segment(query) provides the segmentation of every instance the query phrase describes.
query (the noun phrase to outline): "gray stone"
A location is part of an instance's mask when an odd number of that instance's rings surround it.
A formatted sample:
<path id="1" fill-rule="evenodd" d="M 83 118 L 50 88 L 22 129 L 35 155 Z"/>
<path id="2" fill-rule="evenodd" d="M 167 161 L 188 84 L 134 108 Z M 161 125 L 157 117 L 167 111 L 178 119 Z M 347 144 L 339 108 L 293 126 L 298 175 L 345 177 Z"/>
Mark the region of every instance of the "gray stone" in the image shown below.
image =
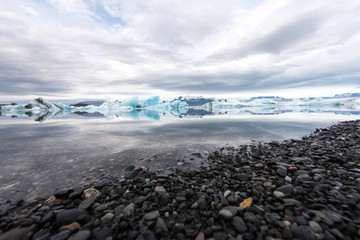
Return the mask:
<path id="1" fill-rule="evenodd" d="M 63 210 L 57 213 L 56 217 L 56 221 L 55 221 L 57 226 L 61 226 L 66 225 L 72 223 L 76 221 L 77 222 L 82 223 L 86 222 L 89 217 L 89 215 L 87 211 L 83 209 L 77 209 L 69 209 Z"/>
<path id="2" fill-rule="evenodd" d="M 52 236 L 50 239 L 51 240 L 66 240 L 68 239 L 70 235 L 70 231 L 68 230 L 64 230 L 66 231 L 63 231 L 57 234 Z"/>
<path id="3" fill-rule="evenodd" d="M 338 223 L 341 223 L 342 221 L 342 216 L 337 213 L 333 211 L 329 210 L 324 210 L 326 211 L 322 211 L 322 213 L 323 215 L 321 216 L 326 223 L 331 226 L 333 226 Z"/>
<path id="4" fill-rule="evenodd" d="M 280 199 L 285 197 L 285 194 L 279 191 L 274 191 L 273 193 L 274 197 Z"/>
<path id="5" fill-rule="evenodd" d="M 137 204 L 141 203 L 145 201 L 151 197 L 151 194 L 149 194 L 145 196 L 140 196 L 135 199 L 134 202 L 136 204 Z"/>
<path id="6" fill-rule="evenodd" d="M 106 239 L 111 236 L 112 232 L 109 228 L 105 227 L 104 227 L 100 229 L 96 229 L 92 231 L 93 235 L 96 240 L 102 240 Z"/>
<path id="7" fill-rule="evenodd" d="M 247 231 L 247 227 L 245 223 L 241 217 L 236 216 L 232 219 L 231 223 L 237 232 L 243 233 Z"/>
<path id="8" fill-rule="evenodd" d="M 154 192 L 156 192 L 158 194 L 165 194 L 166 192 L 165 188 L 162 186 L 156 186 L 154 190 Z"/>
<path id="9" fill-rule="evenodd" d="M 71 236 L 70 237 L 68 240 L 86 240 L 90 238 L 91 232 L 88 230 L 83 230 L 78 232 L 77 232 Z"/>
<path id="10" fill-rule="evenodd" d="M 233 214 L 231 213 L 232 212 L 226 209 L 221 209 L 219 212 L 219 216 L 225 220 L 231 220 L 233 218 Z"/>
<path id="11" fill-rule="evenodd" d="M 6 232 L 2 235 L 0 236 L 0 240 L 10 240 L 8 239 L 15 240 L 19 240 L 26 239 L 26 237 L 30 231 L 31 231 L 33 227 L 25 227 L 23 228 L 16 228 Z"/>
<path id="12" fill-rule="evenodd" d="M 94 194 L 92 195 L 80 203 L 78 208 L 82 209 L 86 209 L 91 206 L 92 203 L 96 200 L 97 196 L 98 195 Z"/>
<path id="13" fill-rule="evenodd" d="M 118 216 L 123 213 L 124 209 L 125 209 L 125 205 L 120 205 L 118 206 L 117 206 L 114 210 L 116 216 Z"/>
<path id="14" fill-rule="evenodd" d="M 229 210 L 233 215 L 234 217 L 237 213 L 238 208 L 234 206 L 226 206 L 221 209 L 224 209 Z"/>
<path id="15" fill-rule="evenodd" d="M 145 213 L 144 219 L 145 221 L 149 221 L 156 220 L 160 215 L 159 211 L 157 210 L 155 210 L 150 212 L 146 214 Z"/>
<path id="16" fill-rule="evenodd" d="M 345 201 L 346 199 L 339 191 L 334 189 L 335 190 L 331 190 L 330 192 L 330 196 L 331 195 L 337 199 L 337 200 L 341 201 Z"/>
<path id="17" fill-rule="evenodd" d="M 112 213 L 108 213 L 104 215 L 101 219 L 101 223 L 105 223 L 104 224 L 111 222 L 111 221 L 114 217 L 115 215 Z"/>
<path id="18" fill-rule="evenodd" d="M 148 230 L 145 231 L 139 235 L 136 239 L 139 240 L 156 240 L 156 238 L 154 234 L 152 234 L 154 233 Z"/>
<path id="19" fill-rule="evenodd" d="M 302 174 L 298 176 L 297 179 L 297 180 L 302 181 L 311 180 L 311 177 L 307 174 Z"/>
<path id="20" fill-rule="evenodd" d="M 281 166 L 277 169 L 277 173 L 281 176 L 283 177 L 287 176 L 287 168 L 283 167 L 285 166 Z"/>
<path id="21" fill-rule="evenodd" d="M 284 185 L 277 188 L 275 191 L 281 192 L 286 196 L 290 196 L 294 191 L 294 187 L 290 184 L 286 185 Z"/>
<path id="22" fill-rule="evenodd" d="M 165 221 L 160 216 L 157 220 L 157 221 L 155 225 L 155 229 L 158 228 L 162 229 L 163 232 L 168 232 L 168 229 Z"/>
<path id="23" fill-rule="evenodd" d="M 127 206 L 126 206 L 124 210 L 123 209 L 123 213 L 127 216 L 131 216 L 133 213 L 135 208 L 135 204 L 131 203 Z"/>
<path id="24" fill-rule="evenodd" d="M 109 208 L 110 203 L 105 203 L 103 204 L 102 204 L 96 207 L 95 210 L 95 211 L 100 212 L 105 210 Z"/>
<path id="25" fill-rule="evenodd" d="M 233 174 L 232 177 L 233 178 L 234 178 L 241 181 L 248 181 L 250 178 L 250 176 L 245 174 L 235 173 L 237 174 Z"/>
<path id="26" fill-rule="evenodd" d="M 306 164 L 313 163 L 313 160 L 308 157 L 292 157 L 290 160 L 296 163 L 301 163 Z"/>
<path id="27" fill-rule="evenodd" d="M 323 231 L 320 225 L 315 221 L 310 221 L 309 224 L 309 226 L 313 229 L 315 233 L 322 233 Z"/>
<path id="28" fill-rule="evenodd" d="M 292 182 L 292 178 L 288 176 L 286 176 L 285 179 L 285 181 L 291 183 Z"/>
<path id="29" fill-rule="evenodd" d="M 316 236 L 315 233 L 311 227 L 307 226 L 297 226 L 299 227 L 295 227 L 295 230 L 294 228 L 293 233 L 294 237 L 303 240 L 316 240 Z"/>

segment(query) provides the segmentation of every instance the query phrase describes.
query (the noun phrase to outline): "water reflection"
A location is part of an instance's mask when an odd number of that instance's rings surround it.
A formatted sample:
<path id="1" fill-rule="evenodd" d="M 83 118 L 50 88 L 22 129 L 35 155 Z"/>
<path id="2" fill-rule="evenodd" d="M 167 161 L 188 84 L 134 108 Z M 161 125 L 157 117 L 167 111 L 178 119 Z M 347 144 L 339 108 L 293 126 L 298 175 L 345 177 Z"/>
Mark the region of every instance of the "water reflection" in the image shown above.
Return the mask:
<path id="1" fill-rule="evenodd" d="M 102 118 L 91 115 L 75 113 L 64 115 L 60 118 L 52 118 L 40 124 L 27 120 L 27 115 L 12 119 L 6 117 L 0 118 L 0 200 L 31 197 L 37 195 L 43 196 L 51 193 L 58 189 L 80 186 L 103 173 L 121 175 L 127 165 L 143 166 L 155 169 L 163 169 L 169 166 L 187 167 L 191 168 L 196 167 L 200 164 L 207 164 L 206 156 L 213 148 L 227 145 L 238 146 L 245 143 L 249 145 L 253 141 L 279 141 L 289 138 L 298 138 L 311 132 L 316 128 L 327 127 L 337 121 L 356 119 L 357 115 L 337 115 L 333 113 L 299 113 L 289 112 L 277 115 L 254 115 L 245 111 L 242 115 L 220 114 L 215 113 L 204 115 L 204 109 L 190 109 L 180 118 L 163 118 L 159 114 L 161 121 L 154 121 L 150 118 L 129 118 L 118 116 Z M 190 155 L 195 152 L 200 153 L 202 157 L 198 158 Z M 197 114 L 191 116 L 192 111 Z M 143 114 L 144 110 L 137 112 Z"/>

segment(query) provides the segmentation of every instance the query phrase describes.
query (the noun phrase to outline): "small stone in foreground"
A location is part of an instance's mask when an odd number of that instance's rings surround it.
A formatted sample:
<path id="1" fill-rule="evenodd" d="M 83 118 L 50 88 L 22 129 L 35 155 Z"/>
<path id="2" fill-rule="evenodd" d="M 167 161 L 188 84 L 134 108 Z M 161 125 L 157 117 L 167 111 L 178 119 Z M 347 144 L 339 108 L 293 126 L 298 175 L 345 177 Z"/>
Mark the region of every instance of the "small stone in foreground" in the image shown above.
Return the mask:
<path id="1" fill-rule="evenodd" d="M 232 212 L 226 209 L 221 209 L 219 212 L 219 216 L 223 218 L 225 220 L 231 220 L 233 218 L 233 214 L 231 213 Z"/>
<path id="2" fill-rule="evenodd" d="M 154 192 L 157 192 L 155 193 L 162 195 L 160 194 L 165 194 L 166 192 L 165 188 L 162 186 L 156 186 L 154 190 Z"/>
<path id="3" fill-rule="evenodd" d="M 314 231 L 313 231 L 311 227 L 307 226 L 299 226 L 294 229 L 293 232 L 294 237 L 298 238 L 302 240 L 316 240 L 316 236 Z"/>
<path id="4" fill-rule="evenodd" d="M 88 230 L 83 230 L 81 231 L 80 231 L 71 236 L 70 237 L 68 240 L 85 240 L 89 239 L 89 238 L 91 234 L 92 233 Z"/>
<path id="5" fill-rule="evenodd" d="M 86 209 L 91 206 L 92 203 L 96 200 L 97 196 L 96 194 L 92 194 L 91 196 L 87 198 L 83 201 L 80 203 L 78 208 L 82 209 Z"/>
<path id="6" fill-rule="evenodd" d="M 285 197 L 285 194 L 281 192 L 277 191 L 274 191 L 273 194 L 275 198 L 281 199 Z"/>
<path id="7" fill-rule="evenodd" d="M 245 223 L 241 217 L 235 216 L 232 221 L 231 223 L 237 232 L 243 233 L 247 231 L 247 227 Z"/>
<path id="8" fill-rule="evenodd" d="M 157 210 L 155 210 L 150 212 L 146 214 L 145 213 L 144 219 L 145 221 L 149 221 L 156 220 L 160 215 L 159 211 Z"/>

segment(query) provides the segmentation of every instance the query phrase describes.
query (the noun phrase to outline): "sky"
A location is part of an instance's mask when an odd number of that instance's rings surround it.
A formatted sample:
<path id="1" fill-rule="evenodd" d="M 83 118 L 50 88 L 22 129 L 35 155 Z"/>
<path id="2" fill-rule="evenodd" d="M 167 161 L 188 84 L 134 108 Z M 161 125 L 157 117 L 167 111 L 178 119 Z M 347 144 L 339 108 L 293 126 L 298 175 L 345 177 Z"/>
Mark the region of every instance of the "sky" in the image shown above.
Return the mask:
<path id="1" fill-rule="evenodd" d="M 191 96 L 233 97 L 273 95 L 287 97 L 330 96 L 337 93 L 360 92 L 360 0 L 335 1 L 323 0 L 275 0 L 269 1 L 251 0 L 67 0 L 0 0 L 0 100 L 30 99 L 41 96 L 50 99 L 96 99 L 121 98 L 133 96 Z"/>

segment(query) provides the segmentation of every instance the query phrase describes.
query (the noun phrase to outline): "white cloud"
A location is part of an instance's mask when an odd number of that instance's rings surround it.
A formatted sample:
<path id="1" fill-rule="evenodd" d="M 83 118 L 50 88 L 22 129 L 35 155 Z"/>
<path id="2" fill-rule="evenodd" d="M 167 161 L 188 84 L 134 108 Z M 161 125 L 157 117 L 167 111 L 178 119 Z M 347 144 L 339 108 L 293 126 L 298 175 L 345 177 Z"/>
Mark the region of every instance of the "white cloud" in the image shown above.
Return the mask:
<path id="1" fill-rule="evenodd" d="M 295 87 L 301 87 L 305 93 L 312 88 L 327 89 L 342 86 L 342 90 L 359 88 L 358 76 L 360 71 L 358 64 L 360 60 L 360 3 L 356 1 L 339 2 L 317 1 L 293 1 L 289 0 L 273 1 L 198 0 L 170 1 L 150 0 L 48 0 L 44 2 L 15 0 L 0 2 L 0 91 L 2 98 L 32 95 L 73 97 L 78 98 L 90 94 L 102 97 L 108 94 L 130 95 L 159 93 L 164 94 L 221 95 L 266 92 L 288 92 Z"/>

